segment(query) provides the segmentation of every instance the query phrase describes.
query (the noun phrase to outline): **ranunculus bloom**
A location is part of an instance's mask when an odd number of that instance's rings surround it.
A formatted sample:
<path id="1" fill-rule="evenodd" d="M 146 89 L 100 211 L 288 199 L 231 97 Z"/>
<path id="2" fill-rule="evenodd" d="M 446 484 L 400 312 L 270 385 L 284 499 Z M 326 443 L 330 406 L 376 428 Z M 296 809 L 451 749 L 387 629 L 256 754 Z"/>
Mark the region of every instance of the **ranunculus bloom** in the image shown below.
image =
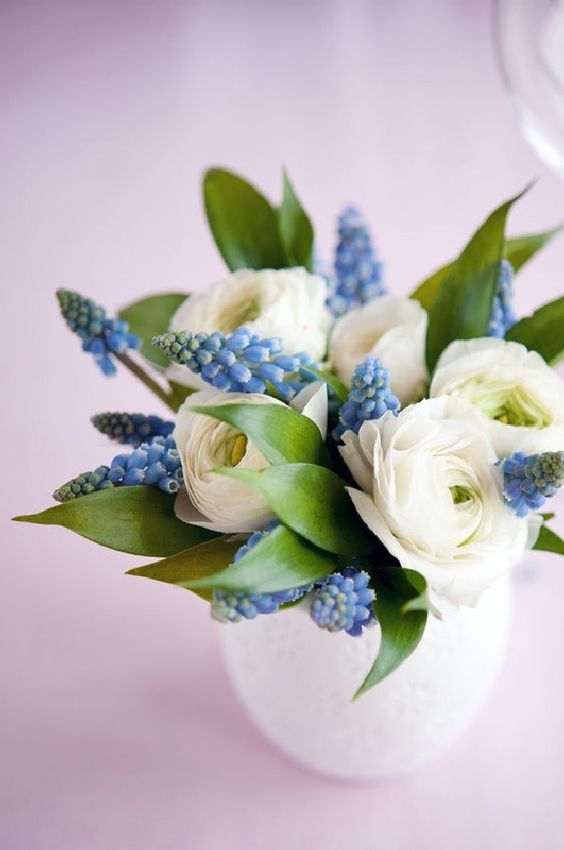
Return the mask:
<path id="1" fill-rule="evenodd" d="M 490 442 L 468 404 L 455 399 L 445 397 L 420 402 L 405 409 L 396 417 L 389 412 L 379 419 L 365 422 L 357 435 L 349 431 L 343 437 L 342 455 L 361 490 L 349 489 L 350 496 L 361 518 L 403 567 L 415 569 L 424 575 L 432 589 L 455 604 L 474 604 L 481 593 L 522 557 L 527 542 L 528 530 L 527 519 L 518 519 L 504 502 L 502 475 Z"/>
<path id="2" fill-rule="evenodd" d="M 221 467 L 230 466 L 235 468 L 260 471 L 269 465 L 264 456 L 252 442 L 231 425 L 215 418 L 194 412 L 193 406 L 215 406 L 233 404 L 284 404 L 268 395 L 232 393 L 207 389 L 190 395 L 177 412 L 173 435 L 180 455 L 186 489 L 178 494 L 175 505 L 176 514 L 181 520 L 223 533 L 255 531 L 264 527 L 274 516 L 268 504 L 256 491 L 244 483 L 213 471 Z M 315 422 L 324 438 L 327 424 L 327 396 L 326 385 L 316 382 L 304 390 L 293 400 L 292 405 Z"/>
<path id="3" fill-rule="evenodd" d="M 564 448 L 564 382 L 537 352 L 527 350 L 523 345 L 494 338 L 481 338 L 451 343 L 440 355 L 430 388 L 430 397 L 447 395 L 464 399 L 472 404 L 479 415 L 483 428 L 489 435 L 500 458 L 517 451 L 532 453 L 546 451 L 558 451 Z"/>
<path id="4" fill-rule="evenodd" d="M 381 296 L 370 301 L 360 308 L 350 311 L 337 320 L 330 338 L 330 361 L 338 377 L 346 384 L 350 384 L 355 366 L 361 363 L 368 354 L 378 357 L 389 371 L 392 391 L 404 405 L 417 400 L 423 394 L 427 378 L 424 349 L 427 320 L 427 313 L 416 300 L 391 296 Z"/>
<path id="5" fill-rule="evenodd" d="M 276 270 L 266 269 L 257 271 L 241 269 L 215 284 L 205 292 L 193 294 L 182 303 L 172 318 L 170 330 L 175 331 L 210 332 L 219 331 L 228 334 L 240 326 L 246 326 L 262 337 L 282 337 L 285 353 L 307 352 L 316 360 L 321 360 L 325 354 L 330 315 L 325 306 L 326 284 L 321 277 L 307 273 L 302 267 Z M 172 366 L 167 373 L 169 378 L 185 385 L 198 388 L 205 386 L 203 381 L 184 367 Z"/>

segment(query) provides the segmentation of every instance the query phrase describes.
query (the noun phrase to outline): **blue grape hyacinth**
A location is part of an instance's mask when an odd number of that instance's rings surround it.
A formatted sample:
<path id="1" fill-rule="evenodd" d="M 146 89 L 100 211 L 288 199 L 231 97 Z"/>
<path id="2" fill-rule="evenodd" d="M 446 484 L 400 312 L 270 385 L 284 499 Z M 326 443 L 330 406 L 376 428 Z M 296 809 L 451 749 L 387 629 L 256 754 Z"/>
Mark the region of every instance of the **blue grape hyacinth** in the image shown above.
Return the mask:
<path id="1" fill-rule="evenodd" d="M 360 211 L 354 206 L 349 206 L 340 214 L 338 221 L 338 241 L 336 251 L 334 270 L 335 278 L 335 290 L 328 300 L 328 307 L 335 316 L 339 316 L 353 308 L 358 307 L 374 298 L 386 294 L 386 289 L 382 281 L 382 266 L 376 257 L 370 234 Z"/>
<path id="2" fill-rule="evenodd" d="M 116 442 L 136 447 L 156 436 L 166 437 L 170 435 L 174 428 L 174 422 L 165 420 L 158 416 L 154 415 L 147 416 L 139 413 L 120 413 L 104 412 L 93 416 L 91 420 L 96 429 Z"/>
<path id="3" fill-rule="evenodd" d="M 113 376 L 117 370 L 112 355 L 123 354 L 129 349 L 138 349 L 142 341 L 134 334 L 129 332 L 128 324 L 124 320 L 107 317 L 105 309 L 94 301 L 68 289 L 60 289 L 56 292 L 62 314 L 68 327 L 81 338 L 83 350 L 92 354 L 95 361 L 105 376 Z"/>
<path id="4" fill-rule="evenodd" d="M 244 619 L 253 619 L 260 614 L 269 614 L 276 613 L 283 604 L 296 601 L 311 589 L 313 585 L 307 585 L 297 588 L 269 593 L 254 593 L 214 590 L 212 599 L 211 612 L 213 618 L 223 623 L 236 623 Z M 259 543 L 279 522 L 274 521 L 263 531 L 256 532 L 250 535 L 245 544 L 238 549 L 234 557 L 234 563 L 240 561 L 246 553 Z"/>
<path id="5" fill-rule="evenodd" d="M 399 413 L 400 403 L 397 397 L 391 392 L 389 373 L 378 358 L 368 355 L 363 362 L 355 367 L 351 389 L 347 400 L 339 409 L 339 423 L 334 430 L 333 435 L 337 440 L 347 429 L 358 433 L 362 424 L 367 420 L 379 418 L 388 410 L 395 414 Z"/>
<path id="6" fill-rule="evenodd" d="M 230 392 L 255 393 L 266 394 L 268 381 L 288 401 L 308 382 L 307 374 L 301 375 L 299 368 L 314 364 L 308 353 L 284 354 L 282 340 L 276 337 L 262 339 L 248 328 L 240 327 L 227 336 L 220 332 L 206 333 L 194 333 L 187 331 L 166 333 L 153 338 L 153 343 L 174 363 L 185 366 L 215 388 Z"/>
<path id="7" fill-rule="evenodd" d="M 368 586 L 370 578 L 367 572 L 351 566 L 329 576 L 325 583 L 313 592 L 310 610 L 311 617 L 318 626 L 331 632 L 345 631 L 352 637 L 360 636 L 365 628 L 370 627 L 376 622 L 371 604 L 375 598 L 374 590 Z"/>
<path id="8" fill-rule="evenodd" d="M 54 499 L 60 502 L 70 501 L 98 490 L 120 486 L 130 486 L 144 484 L 156 486 L 166 493 L 172 494 L 177 492 L 183 485 L 182 467 L 174 439 L 169 437 L 155 437 L 141 445 L 129 454 L 116 455 L 109 466 L 100 466 L 96 470 L 83 473 L 57 489 L 53 495 Z"/>
<path id="9" fill-rule="evenodd" d="M 504 338 L 506 333 L 516 323 L 516 317 L 514 312 L 513 297 L 513 268 L 507 260 L 502 260 L 499 277 L 492 307 L 492 312 L 487 335 L 491 337 Z"/>
<path id="10" fill-rule="evenodd" d="M 526 516 L 529 510 L 538 510 L 544 503 L 546 499 L 552 497 L 564 483 L 564 451 L 527 455 L 523 453 L 515 453 L 502 462 L 502 467 L 504 478 L 504 492 L 506 500 L 511 509 L 520 517 Z"/>

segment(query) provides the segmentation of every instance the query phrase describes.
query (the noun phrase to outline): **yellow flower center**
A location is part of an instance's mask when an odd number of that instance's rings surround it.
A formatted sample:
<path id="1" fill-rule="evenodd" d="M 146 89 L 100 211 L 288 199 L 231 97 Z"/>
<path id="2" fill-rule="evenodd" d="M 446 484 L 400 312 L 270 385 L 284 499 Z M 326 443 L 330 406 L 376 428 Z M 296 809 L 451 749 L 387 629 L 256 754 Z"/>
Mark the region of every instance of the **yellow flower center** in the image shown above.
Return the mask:
<path id="1" fill-rule="evenodd" d="M 247 445 L 247 437 L 243 434 L 238 434 L 233 440 L 227 448 L 227 463 L 232 467 L 236 467 L 245 456 Z"/>

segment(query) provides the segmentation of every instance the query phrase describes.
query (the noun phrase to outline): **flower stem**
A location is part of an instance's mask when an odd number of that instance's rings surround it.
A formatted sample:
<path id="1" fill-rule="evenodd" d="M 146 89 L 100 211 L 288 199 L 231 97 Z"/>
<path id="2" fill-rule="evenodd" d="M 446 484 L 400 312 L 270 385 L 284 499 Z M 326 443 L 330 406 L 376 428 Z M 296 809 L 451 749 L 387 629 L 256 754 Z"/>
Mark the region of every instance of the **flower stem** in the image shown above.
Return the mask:
<path id="1" fill-rule="evenodd" d="M 165 404 L 170 409 L 176 413 L 176 409 L 173 403 L 173 397 L 155 380 L 151 376 L 140 364 L 136 362 L 126 353 L 116 353 L 115 356 L 118 360 Z"/>

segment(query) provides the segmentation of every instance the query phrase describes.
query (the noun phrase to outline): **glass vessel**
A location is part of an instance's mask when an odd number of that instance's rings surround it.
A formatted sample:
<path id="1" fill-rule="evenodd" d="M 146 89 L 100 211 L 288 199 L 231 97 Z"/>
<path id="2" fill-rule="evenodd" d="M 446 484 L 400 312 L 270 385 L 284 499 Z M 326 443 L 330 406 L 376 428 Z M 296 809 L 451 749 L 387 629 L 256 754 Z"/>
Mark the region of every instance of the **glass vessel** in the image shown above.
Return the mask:
<path id="1" fill-rule="evenodd" d="M 564 177 L 564 0 L 495 0 L 495 30 L 497 51 L 505 81 L 519 119 L 524 136 L 544 162 Z"/>

